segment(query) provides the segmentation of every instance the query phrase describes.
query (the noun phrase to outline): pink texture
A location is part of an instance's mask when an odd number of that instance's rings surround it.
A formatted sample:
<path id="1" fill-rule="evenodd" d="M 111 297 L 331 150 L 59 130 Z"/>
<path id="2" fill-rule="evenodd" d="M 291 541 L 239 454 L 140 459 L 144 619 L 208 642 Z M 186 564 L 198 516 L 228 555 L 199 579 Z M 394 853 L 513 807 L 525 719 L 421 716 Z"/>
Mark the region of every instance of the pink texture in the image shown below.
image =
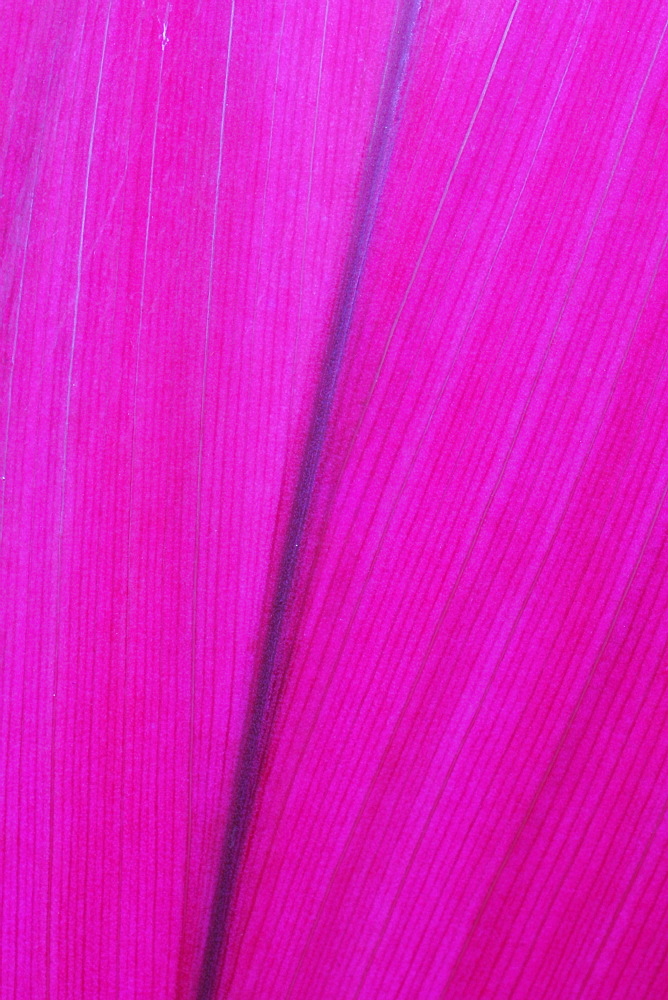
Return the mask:
<path id="1" fill-rule="evenodd" d="M 275 998 L 279 1000 L 483 1000 L 655 1000 L 668 997 L 668 261 L 668 3 L 522 0 L 316 0 L 170 0 L 0 0 L 0 475 L 0 997 L 16 1000 Z M 216 887 L 228 870 L 232 903 L 216 917 Z M 239 858 L 230 862 L 230 829 L 238 830 Z"/>

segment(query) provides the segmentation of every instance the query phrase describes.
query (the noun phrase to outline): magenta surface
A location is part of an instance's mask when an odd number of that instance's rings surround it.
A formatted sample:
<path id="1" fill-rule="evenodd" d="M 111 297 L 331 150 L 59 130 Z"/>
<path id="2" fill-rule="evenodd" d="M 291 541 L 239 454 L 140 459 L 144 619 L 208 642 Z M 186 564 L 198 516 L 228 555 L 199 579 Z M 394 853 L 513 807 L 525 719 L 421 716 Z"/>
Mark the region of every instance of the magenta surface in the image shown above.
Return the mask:
<path id="1" fill-rule="evenodd" d="M 668 3 L 594 0 L 316 0 L 170 0 L 0 0 L 0 997 L 18 1000 L 275 998 L 279 1000 L 660 1000 L 668 997 L 668 82 Z"/>

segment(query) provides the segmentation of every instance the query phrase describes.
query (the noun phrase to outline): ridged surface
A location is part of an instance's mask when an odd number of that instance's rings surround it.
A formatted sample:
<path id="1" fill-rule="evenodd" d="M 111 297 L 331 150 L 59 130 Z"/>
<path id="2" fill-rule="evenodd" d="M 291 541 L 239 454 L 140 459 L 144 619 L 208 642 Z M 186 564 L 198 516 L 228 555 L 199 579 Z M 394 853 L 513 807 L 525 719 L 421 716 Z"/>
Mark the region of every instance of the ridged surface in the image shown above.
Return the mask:
<path id="1" fill-rule="evenodd" d="M 668 997 L 668 717 L 668 263 L 668 4 L 574 0 L 423 0 L 413 25 L 409 0 L 244 3 L 206 0 L 0 3 L 0 390 L 0 921 L 0 996 L 10 998 L 196 998 L 232 816 L 244 815 L 208 997 L 650 1000 Z M 293 531 L 333 338 L 349 281 L 355 283 L 298 531 Z M 277 607 L 280 621 L 243 803 L 239 776 Z M 411 22 L 392 106 L 383 104 L 399 32 Z"/>

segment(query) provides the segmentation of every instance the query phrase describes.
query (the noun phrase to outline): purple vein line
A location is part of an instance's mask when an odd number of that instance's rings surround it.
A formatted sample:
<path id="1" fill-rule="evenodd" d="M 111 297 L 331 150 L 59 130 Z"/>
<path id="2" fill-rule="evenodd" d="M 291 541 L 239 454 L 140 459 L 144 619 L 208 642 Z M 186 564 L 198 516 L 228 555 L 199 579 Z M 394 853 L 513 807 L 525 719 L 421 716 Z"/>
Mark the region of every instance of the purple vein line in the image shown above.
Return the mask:
<path id="1" fill-rule="evenodd" d="M 351 240 L 346 256 L 338 298 L 329 331 L 312 413 L 289 517 L 276 581 L 239 756 L 227 825 L 222 846 L 197 991 L 197 1000 L 214 1000 L 227 941 L 232 905 L 260 779 L 263 755 L 271 725 L 271 705 L 284 631 L 296 577 L 301 545 L 304 536 L 340 372 L 393 143 L 394 129 L 421 0 L 400 0 L 388 52 L 372 132 L 366 157 Z"/>

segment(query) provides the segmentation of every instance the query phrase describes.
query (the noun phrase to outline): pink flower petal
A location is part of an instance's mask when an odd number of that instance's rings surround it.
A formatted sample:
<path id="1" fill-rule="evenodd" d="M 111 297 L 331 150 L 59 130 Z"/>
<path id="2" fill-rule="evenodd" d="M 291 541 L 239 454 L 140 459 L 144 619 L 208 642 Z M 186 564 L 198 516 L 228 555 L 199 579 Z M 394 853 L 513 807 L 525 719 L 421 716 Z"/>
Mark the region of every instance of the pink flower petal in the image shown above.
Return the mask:
<path id="1" fill-rule="evenodd" d="M 668 867 L 668 581 L 667 117 L 668 5 L 610 5 L 600 0 L 349 3 L 82 2 L 1 4 L 0 230 L 3 337 L 0 507 L 3 753 L 0 804 L 1 997 L 394 998 L 656 998 L 668 995 L 665 931 Z"/>

